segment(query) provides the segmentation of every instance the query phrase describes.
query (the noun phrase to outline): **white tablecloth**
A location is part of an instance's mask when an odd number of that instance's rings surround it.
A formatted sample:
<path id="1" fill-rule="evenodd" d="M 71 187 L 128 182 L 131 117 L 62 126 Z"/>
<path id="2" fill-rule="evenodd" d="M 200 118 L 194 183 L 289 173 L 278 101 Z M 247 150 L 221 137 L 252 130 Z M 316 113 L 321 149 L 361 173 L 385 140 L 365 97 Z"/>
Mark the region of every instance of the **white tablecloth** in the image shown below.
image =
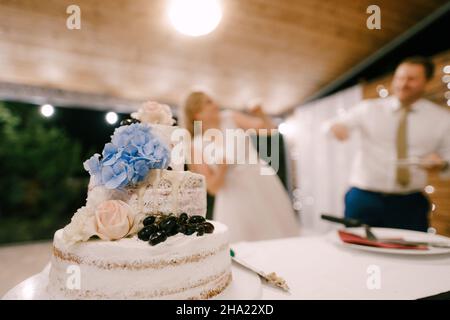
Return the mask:
<path id="1" fill-rule="evenodd" d="M 292 292 L 288 294 L 264 284 L 262 299 L 415 299 L 450 291 L 450 255 L 442 256 L 413 256 L 383 255 L 344 248 L 336 245 L 324 236 L 311 236 L 298 238 L 234 244 L 232 246 L 238 256 L 263 271 L 268 273 L 274 271 L 279 275 L 286 279 Z M 31 275 L 40 272 L 48 262 L 51 252 L 51 243 L 42 243 L 17 246 L 0 247 L 0 282 L 1 296 L 8 290 Z M 368 275 L 367 270 L 370 265 L 378 266 L 380 273 L 380 289 L 370 289 L 367 286 Z"/>
<path id="2" fill-rule="evenodd" d="M 411 256 L 389 255 L 361 251 L 336 245 L 323 236 L 313 236 L 300 238 L 276 240 L 248 243 L 239 243 L 232 246 L 238 256 L 266 273 L 274 271 L 288 282 L 292 292 L 288 294 L 267 285 L 263 286 L 263 299 L 416 299 L 450 291 L 450 255 L 428 256 Z M 371 276 L 368 272 L 369 266 L 376 266 L 380 276 L 380 288 L 376 290 L 366 284 Z"/>

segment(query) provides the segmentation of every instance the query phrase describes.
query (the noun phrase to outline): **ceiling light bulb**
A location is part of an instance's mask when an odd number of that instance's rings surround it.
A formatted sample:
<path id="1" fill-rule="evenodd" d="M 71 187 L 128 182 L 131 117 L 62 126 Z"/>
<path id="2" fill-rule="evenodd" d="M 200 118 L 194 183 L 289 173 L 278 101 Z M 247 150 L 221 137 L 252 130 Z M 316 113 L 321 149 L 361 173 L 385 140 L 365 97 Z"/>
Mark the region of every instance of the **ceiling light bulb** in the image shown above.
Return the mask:
<path id="1" fill-rule="evenodd" d="M 208 34 L 216 28 L 220 22 L 222 17 L 222 10 L 218 0 L 172 0 L 170 3 L 168 13 L 170 21 L 177 31 L 186 35 L 196 37 Z"/>

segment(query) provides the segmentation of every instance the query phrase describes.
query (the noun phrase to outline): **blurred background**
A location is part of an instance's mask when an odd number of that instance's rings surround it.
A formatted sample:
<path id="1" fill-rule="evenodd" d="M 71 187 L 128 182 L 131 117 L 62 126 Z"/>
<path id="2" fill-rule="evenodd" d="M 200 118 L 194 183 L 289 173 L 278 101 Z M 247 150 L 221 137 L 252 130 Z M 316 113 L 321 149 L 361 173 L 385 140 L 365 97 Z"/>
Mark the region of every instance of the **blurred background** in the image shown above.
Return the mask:
<path id="1" fill-rule="evenodd" d="M 81 163 L 104 146 L 117 125 L 143 101 L 150 99 L 169 104 L 177 117 L 184 96 L 193 88 L 204 88 L 213 95 L 223 108 L 244 110 L 251 99 L 262 101 L 264 109 L 279 126 L 282 141 L 280 177 L 291 197 L 294 208 L 299 214 L 303 229 L 312 232 L 326 232 L 330 226 L 320 221 L 320 212 L 343 214 L 343 195 L 348 187 L 347 181 L 357 138 L 343 144 L 326 140 L 320 129 L 320 124 L 353 106 L 362 99 L 389 96 L 389 85 L 395 65 L 407 56 L 420 55 L 432 57 L 436 67 L 436 73 L 427 90 L 426 98 L 450 110 L 450 45 L 448 36 L 450 3 L 444 0 L 377 1 L 381 15 L 381 29 L 369 29 L 367 25 L 369 0 L 322 1 L 304 0 L 222 0 L 220 17 L 212 8 L 209 25 L 192 30 L 175 21 L 179 13 L 169 0 L 133 1 L 0 0 L 0 243 L 19 242 L 52 238 L 55 230 L 67 224 L 76 209 L 85 203 L 88 177 Z M 450 235 L 450 183 L 436 176 L 430 176 L 426 192 L 432 200 L 431 225 L 434 232 Z M 68 28 L 68 20 L 75 11 L 67 10 L 70 5 L 79 6 L 81 21 L 80 29 Z M 215 199 L 209 197 L 209 212 L 210 217 Z M 207 6 L 196 10 L 210 10 Z"/>

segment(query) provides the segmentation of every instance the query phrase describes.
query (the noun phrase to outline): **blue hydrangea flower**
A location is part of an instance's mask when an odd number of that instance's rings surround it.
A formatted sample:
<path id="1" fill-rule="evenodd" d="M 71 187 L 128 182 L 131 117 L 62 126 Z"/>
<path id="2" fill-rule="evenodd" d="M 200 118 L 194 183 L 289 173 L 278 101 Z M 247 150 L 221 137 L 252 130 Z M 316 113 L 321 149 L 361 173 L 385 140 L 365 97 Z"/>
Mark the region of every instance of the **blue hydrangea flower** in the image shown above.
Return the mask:
<path id="1" fill-rule="evenodd" d="M 126 126 L 122 126 L 116 129 L 112 137 L 111 142 L 106 144 L 101 155 L 95 154 L 91 158 L 84 162 L 84 167 L 90 174 L 93 178 L 94 185 L 102 185 L 109 189 L 113 189 L 122 188 L 131 184 L 136 184 L 145 179 L 150 169 L 163 169 L 167 168 L 170 161 L 170 157 L 169 150 L 166 145 L 159 140 L 157 136 L 152 133 L 151 129 L 148 125 L 140 123 L 137 123 Z"/>

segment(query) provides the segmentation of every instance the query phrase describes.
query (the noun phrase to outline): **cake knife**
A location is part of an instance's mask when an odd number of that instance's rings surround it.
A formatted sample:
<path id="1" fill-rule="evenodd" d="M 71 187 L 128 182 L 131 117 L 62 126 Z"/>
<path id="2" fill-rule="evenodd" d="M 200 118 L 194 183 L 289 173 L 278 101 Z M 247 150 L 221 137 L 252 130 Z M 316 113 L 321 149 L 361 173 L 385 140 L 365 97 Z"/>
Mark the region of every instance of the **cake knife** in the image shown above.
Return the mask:
<path id="1" fill-rule="evenodd" d="M 290 288 L 288 287 L 287 283 L 284 279 L 280 277 L 274 272 L 267 274 L 259 270 L 245 262 L 235 256 L 235 252 L 231 249 L 230 250 L 230 254 L 232 258 L 232 261 L 253 272 L 260 276 L 260 277 L 268 283 L 276 287 L 281 289 L 286 292 L 290 292 Z"/>

